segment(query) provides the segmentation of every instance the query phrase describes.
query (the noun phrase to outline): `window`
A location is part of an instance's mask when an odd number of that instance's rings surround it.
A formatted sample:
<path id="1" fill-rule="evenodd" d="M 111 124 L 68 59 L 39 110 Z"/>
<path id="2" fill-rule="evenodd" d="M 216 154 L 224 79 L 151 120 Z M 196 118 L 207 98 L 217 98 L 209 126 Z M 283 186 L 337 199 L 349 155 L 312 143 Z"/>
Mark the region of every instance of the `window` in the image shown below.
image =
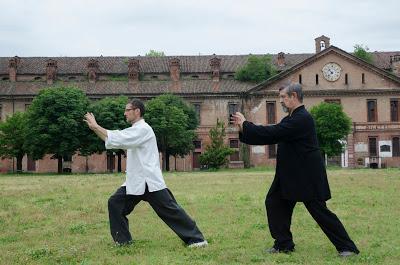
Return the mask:
<path id="1" fill-rule="evenodd" d="M 302 84 L 302 75 L 300 73 L 299 78 L 299 84 Z"/>
<path id="2" fill-rule="evenodd" d="M 197 149 L 201 149 L 201 144 L 202 144 L 201 140 L 195 140 L 194 139 L 193 144 L 196 150 Z"/>
<path id="3" fill-rule="evenodd" d="M 2 119 L 2 106 L 0 103 L 0 122 Z"/>
<path id="4" fill-rule="evenodd" d="M 339 99 L 325 99 L 324 101 L 325 103 L 334 104 L 339 104 L 340 105 L 341 104 L 341 100 Z"/>
<path id="5" fill-rule="evenodd" d="M 69 76 L 68 79 L 69 81 L 73 81 L 77 79 L 76 78 L 75 76 Z"/>
<path id="6" fill-rule="evenodd" d="M 193 104 L 196 114 L 199 124 L 201 124 L 201 104 L 199 103 L 193 103 Z"/>
<path id="7" fill-rule="evenodd" d="M 25 104 L 25 111 L 27 111 L 31 104 Z"/>
<path id="8" fill-rule="evenodd" d="M 365 75 L 366 74 L 362 73 L 362 84 L 365 84 Z"/>
<path id="9" fill-rule="evenodd" d="M 393 150 L 392 156 L 395 157 L 400 157 L 400 137 L 393 137 L 392 142 L 392 152 Z"/>
<path id="10" fill-rule="evenodd" d="M 237 139 L 230 139 L 230 148 L 239 148 L 239 140 Z"/>
<path id="11" fill-rule="evenodd" d="M 346 72 L 345 77 L 345 84 L 348 85 L 348 75 Z"/>
<path id="12" fill-rule="evenodd" d="M 316 84 L 317 86 L 319 83 L 319 77 L 317 73 L 316 76 L 316 80 L 315 78 Z"/>
<path id="13" fill-rule="evenodd" d="M 277 150 L 276 152 L 277 146 L 276 144 L 273 145 L 269 145 L 268 148 L 268 155 L 270 159 L 276 158 Z"/>
<path id="14" fill-rule="evenodd" d="M 234 153 L 230 155 L 230 161 L 237 161 L 241 160 L 239 158 L 239 140 L 237 139 L 229 139 L 229 142 L 230 148 L 234 149 Z"/>
<path id="15" fill-rule="evenodd" d="M 158 76 L 157 75 L 153 75 L 152 74 L 151 79 L 158 79 Z"/>
<path id="16" fill-rule="evenodd" d="M 372 157 L 376 157 L 378 155 L 377 152 L 377 138 L 375 137 L 371 137 L 368 139 L 369 143 L 369 156 Z"/>
<path id="17" fill-rule="evenodd" d="M 376 122 L 377 120 L 377 103 L 376 99 L 371 99 L 367 100 L 367 121 L 370 122 Z"/>
<path id="18" fill-rule="evenodd" d="M 33 78 L 35 79 L 33 80 L 38 81 L 43 79 L 39 76 L 37 76 Z"/>
<path id="19" fill-rule="evenodd" d="M 8 81 L 9 79 L 9 77 L 2 77 L 2 81 Z"/>
<path id="20" fill-rule="evenodd" d="M 267 124 L 276 124 L 276 102 L 274 101 L 270 102 L 266 102 L 266 110 L 267 120 Z"/>
<path id="21" fill-rule="evenodd" d="M 390 102 L 390 109 L 391 121 L 394 122 L 398 122 L 400 120 L 399 117 L 399 99 L 391 99 Z"/>
<path id="22" fill-rule="evenodd" d="M 199 79 L 199 76 L 197 75 L 192 75 L 191 78 L 195 79 Z"/>
<path id="23" fill-rule="evenodd" d="M 232 115 L 238 111 L 238 108 L 236 103 L 228 103 L 228 108 L 229 118 L 228 116 L 229 120 L 229 123 L 232 123 L 231 120 Z"/>

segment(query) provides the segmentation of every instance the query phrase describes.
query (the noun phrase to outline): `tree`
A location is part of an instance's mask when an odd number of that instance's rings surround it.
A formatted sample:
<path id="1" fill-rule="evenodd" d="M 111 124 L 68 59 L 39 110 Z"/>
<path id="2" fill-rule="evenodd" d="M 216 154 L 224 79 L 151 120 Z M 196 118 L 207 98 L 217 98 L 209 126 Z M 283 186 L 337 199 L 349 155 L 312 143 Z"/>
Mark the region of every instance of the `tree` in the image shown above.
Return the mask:
<path id="1" fill-rule="evenodd" d="M 227 157 L 235 152 L 234 150 L 224 144 L 224 138 L 226 134 L 225 131 L 225 124 L 221 121 L 217 120 L 216 126 L 209 131 L 209 136 L 211 140 L 211 144 L 207 146 L 205 152 L 200 155 L 200 163 L 207 166 L 213 169 L 218 169 L 222 166 L 227 164 L 229 161 Z"/>
<path id="2" fill-rule="evenodd" d="M 16 112 L 11 117 L 7 117 L 6 121 L 0 124 L 0 156 L 2 159 L 7 158 L 16 158 L 17 162 L 17 172 L 22 172 L 22 160 L 24 156 L 27 152 L 24 146 L 26 129 L 25 131 L 26 117 L 25 113 L 20 112 Z"/>
<path id="3" fill-rule="evenodd" d="M 69 87 L 55 87 L 41 90 L 35 98 L 27 112 L 27 135 L 25 144 L 29 154 L 35 159 L 42 159 L 45 154 L 53 154 L 52 159 L 58 159 L 58 171 L 60 174 L 63 170 L 63 160 L 69 160 L 76 151 L 80 149 L 85 139 L 85 131 L 83 128 L 87 127 L 83 120 L 83 116 L 87 110 L 89 103 L 88 99 L 82 91 L 78 89 Z"/>
<path id="4" fill-rule="evenodd" d="M 330 157 L 341 154 L 343 150 L 344 146 L 344 139 L 345 141 L 347 136 L 351 131 L 351 119 L 343 112 L 343 108 L 340 104 L 332 103 L 326 103 L 324 102 L 311 108 L 310 112 L 314 119 L 316 124 L 317 135 L 320 147 L 322 149 L 323 153 Z"/>
<path id="5" fill-rule="evenodd" d="M 165 55 L 163 51 L 150 50 L 149 52 L 145 54 L 145 56 L 152 57 L 164 57 Z"/>
<path id="6" fill-rule="evenodd" d="M 354 55 L 359 58 L 369 63 L 373 63 L 373 59 L 372 54 L 368 52 L 369 49 L 366 45 L 365 47 L 361 44 L 362 45 L 356 44 L 354 47 Z"/>
<path id="7" fill-rule="evenodd" d="M 107 97 L 95 102 L 90 105 L 89 110 L 91 112 L 95 115 L 97 123 L 105 128 L 112 130 L 121 130 L 131 126 L 126 120 L 124 114 L 125 105 L 128 103 L 128 98 L 124 96 L 118 97 Z M 103 153 L 105 150 L 109 155 L 116 153 L 118 157 L 118 172 L 122 171 L 121 161 L 122 163 L 122 154 L 125 154 L 124 150 L 106 150 L 105 147 L 104 142 L 96 135 L 86 126 L 87 139 L 81 147 L 80 151 L 82 155 L 86 156 L 95 153 Z"/>
<path id="8" fill-rule="evenodd" d="M 163 94 L 147 102 L 146 106 L 145 119 L 153 129 L 155 133 L 159 150 L 162 152 L 163 158 L 162 169 L 169 171 L 169 155 L 178 156 L 176 155 L 183 156 L 189 153 L 194 148 L 193 141 L 196 137 L 195 129 L 197 128 L 198 123 L 195 111 L 193 107 L 187 105 L 180 97 L 170 94 Z"/>
<path id="9" fill-rule="evenodd" d="M 258 83 L 262 81 L 266 80 L 276 74 L 276 69 L 272 62 L 272 56 L 263 56 L 259 57 L 253 55 L 248 58 L 247 64 L 237 71 L 235 75 L 235 79 L 245 82 L 253 82 Z"/>

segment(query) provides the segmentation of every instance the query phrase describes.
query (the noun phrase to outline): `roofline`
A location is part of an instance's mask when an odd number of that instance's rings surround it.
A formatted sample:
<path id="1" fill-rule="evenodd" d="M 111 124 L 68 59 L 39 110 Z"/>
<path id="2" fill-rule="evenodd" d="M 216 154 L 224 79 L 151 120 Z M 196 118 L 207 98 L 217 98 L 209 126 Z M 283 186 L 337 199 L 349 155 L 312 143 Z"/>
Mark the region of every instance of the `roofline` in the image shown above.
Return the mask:
<path id="1" fill-rule="evenodd" d="M 296 70 L 297 70 L 312 62 L 321 57 L 333 51 L 337 52 L 337 53 L 348 57 L 354 61 L 381 75 L 383 75 L 391 80 L 400 84 L 400 78 L 388 72 L 351 54 L 335 46 L 331 45 L 331 46 L 299 63 L 280 73 L 251 88 L 244 93 L 250 94 L 258 91 L 289 75 Z"/>

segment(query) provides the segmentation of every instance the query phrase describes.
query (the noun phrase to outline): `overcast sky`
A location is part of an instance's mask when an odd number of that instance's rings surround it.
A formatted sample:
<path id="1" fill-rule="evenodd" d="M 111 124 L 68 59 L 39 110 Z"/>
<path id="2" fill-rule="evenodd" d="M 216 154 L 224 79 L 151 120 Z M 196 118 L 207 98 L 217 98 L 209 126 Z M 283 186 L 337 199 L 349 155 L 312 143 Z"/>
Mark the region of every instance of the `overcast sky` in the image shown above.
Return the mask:
<path id="1" fill-rule="evenodd" d="M 0 0 L 0 56 L 4 57 L 16 56 L 130 56 L 143 55 L 150 50 L 164 51 L 166 55 L 206 55 L 215 53 L 219 55 L 277 53 L 282 51 L 286 53 L 315 53 L 314 39 L 321 35 L 330 37 L 332 45 L 351 52 L 355 44 L 365 44 L 373 51 L 400 51 L 400 0 L 344 0 L 316 1 L 306 0 L 284 1 L 248 0 L 129 0 L 104 0 Z"/>

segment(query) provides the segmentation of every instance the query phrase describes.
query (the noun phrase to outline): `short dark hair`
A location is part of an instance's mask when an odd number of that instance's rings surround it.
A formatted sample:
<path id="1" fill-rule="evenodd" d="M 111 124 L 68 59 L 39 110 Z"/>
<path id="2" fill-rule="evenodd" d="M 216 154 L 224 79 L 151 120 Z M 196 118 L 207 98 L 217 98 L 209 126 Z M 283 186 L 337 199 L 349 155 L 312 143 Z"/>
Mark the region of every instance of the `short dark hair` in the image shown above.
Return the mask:
<path id="1" fill-rule="evenodd" d="M 284 89 L 287 89 L 287 94 L 292 96 L 293 92 L 296 92 L 298 99 L 302 104 L 303 100 L 303 93 L 301 84 L 297 83 L 291 83 L 280 87 L 279 90 L 280 91 Z"/>
<path id="2" fill-rule="evenodd" d="M 130 105 L 134 108 L 136 108 L 140 110 L 140 117 L 143 117 L 145 112 L 145 107 L 142 101 L 138 99 L 134 99 L 130 100 L 128 104 L 132 104 Z"/>

